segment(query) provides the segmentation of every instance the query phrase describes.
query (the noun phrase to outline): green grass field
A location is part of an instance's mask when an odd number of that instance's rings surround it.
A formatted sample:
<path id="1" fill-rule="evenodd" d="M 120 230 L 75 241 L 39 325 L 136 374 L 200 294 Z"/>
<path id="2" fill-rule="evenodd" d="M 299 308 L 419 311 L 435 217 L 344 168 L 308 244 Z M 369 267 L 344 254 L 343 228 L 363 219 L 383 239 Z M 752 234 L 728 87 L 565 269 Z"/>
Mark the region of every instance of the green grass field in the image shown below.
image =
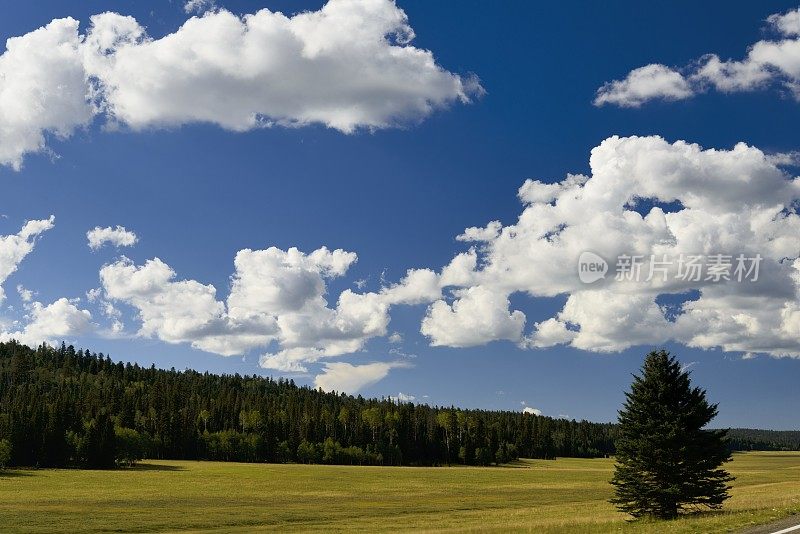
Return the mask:
<path id="1" fill-rule="evenodd" d="M 738 478 L 724 512 L 703 514 L 666 523 L 629 523 L 605 501 L 611 494 L 610 480 L 614 463 L 610 460 L 560 459 L 556 461 L 522 461 L 514 466 L 495 468 L 403 468 L 250 464 L 178 461 L 148 461 L 133 469 L 110 471 L 54 470 L 21 470 L 0 472 L 0 530 L 24 532 L 91 532 L 206 531 L 245 532 L 269 530 L 337 531 L 476 530 L 551 532 L 726 532 L 800 512 L 800 453 L 738 453 L 727 467 Z"/>

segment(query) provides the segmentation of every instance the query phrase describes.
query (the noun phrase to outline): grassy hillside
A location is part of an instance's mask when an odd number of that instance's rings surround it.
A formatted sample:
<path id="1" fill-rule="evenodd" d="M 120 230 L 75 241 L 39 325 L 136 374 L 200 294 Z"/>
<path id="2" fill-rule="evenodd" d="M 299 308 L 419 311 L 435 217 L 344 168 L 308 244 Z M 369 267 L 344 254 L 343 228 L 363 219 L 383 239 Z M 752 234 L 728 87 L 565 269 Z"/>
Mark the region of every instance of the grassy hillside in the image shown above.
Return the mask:
<path id="1" fill-rule="evenodd" d="M 737 479 L 725 512 L 687 518 L 669 523 L 629 523 L 608 504 L 613 461 L 606 459 L 571 459 L 523 461 L 505 468 L 456 467 L 450 468 L 413 468 L 254 464 L 181 461 L 151 461 L 132 469 L 105 471 L 79 470 L 17 470 L 0 473 L 0 523 L 5 531 L 31 532 L 205 530 L 248 532 L 256 530 L 381 531 L 409 529 L 437 530 L 444 529 L 530 530 L 538 532 L 723 532 L 732 527 L 767 521 L 795 512 L 800 514 L 800 453 L 737 453 L 729 467 Z"/>

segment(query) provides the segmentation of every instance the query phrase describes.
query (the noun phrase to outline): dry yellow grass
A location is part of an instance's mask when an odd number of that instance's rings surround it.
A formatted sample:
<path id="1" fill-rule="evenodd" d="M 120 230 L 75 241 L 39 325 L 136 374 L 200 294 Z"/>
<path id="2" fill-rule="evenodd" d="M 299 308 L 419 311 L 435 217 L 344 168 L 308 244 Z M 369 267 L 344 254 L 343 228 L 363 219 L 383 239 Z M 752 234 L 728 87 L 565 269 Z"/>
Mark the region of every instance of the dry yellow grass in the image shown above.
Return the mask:
<path id="1" fill-rule="evenodd" d="M 409 468 L 279 465 L 168 461 L 148 461 L 136 469 L 112 471 L 50 470 L 20 470 L 0 474 L 0 530 L 14 532 L 110 532 L 199 531 L 247 532 L 273 530 L 372 532 L 414 530 L 441 531 L 622 532 L 726 532 L 800 512 L 800 453 L 738 453 L 728 469 L 738 478 L 724 512 L 704 514 L 669 522 L 630 522 L 606 502 L 613 488 L 608 484 L 613 468 L 612 460 L 560 459 L 556 461 L 523 461 L 511 468 Z"/>

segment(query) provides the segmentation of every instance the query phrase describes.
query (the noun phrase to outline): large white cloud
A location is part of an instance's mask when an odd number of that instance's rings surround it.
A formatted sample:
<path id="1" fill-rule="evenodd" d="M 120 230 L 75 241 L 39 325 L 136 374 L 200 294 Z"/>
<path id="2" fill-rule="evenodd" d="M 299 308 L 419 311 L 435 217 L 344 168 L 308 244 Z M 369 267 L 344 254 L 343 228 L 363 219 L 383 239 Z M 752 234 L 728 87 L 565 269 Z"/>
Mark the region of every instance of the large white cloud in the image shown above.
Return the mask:
<path id="1" fill-rule="evenodd" d="M 45 342 L 52 344 L 94 331 L 95 326 L 91 321 L 92 317 L 89 311 L 79 309 L 76 302 L 61 298 L 48 305 L 38 302 L 34 302 L 28 305 L 27 323 L 19 330 L 8 332 L 0 332 L 0 341 L 15 340 L 33 347 Z"/>
<path id="2" fill-rule="evenodd" d="M 659 137 L 608 138 L 591 152 L 591 176 L 571 175 L 556 185 L 528 180 L 518 193 L 525 206 L 516 223 L 504 226 L 495 221 L 484 228 L 468 228 L 460 239 L 481 244 L 457 262 L 473 268 L 460 270 L 452 304 L 439 300 L 430 307 L 421 327 L 433 345 L 468 346 L 504 339 L 516 341 L 522 346 L 545 347 L 562 344 L 593 351 L 617 351 L 637 345 L 676 341 L 695 347 L 770 354 L 777 356 L 800 356 L 800 306 L 797 299 L 800 288 L 800 218 L 797 213 L 800 181 L 777 166 L 783 159 L 768 156 L 756 148 L 741 143 L 729 150 L 706 149 L 683 141 L 670 143 Z M 761 254 L 758 280 L 745 276 L 745 281 L 707 279 L 708 268 L 698 281 L 677 277 L 681 257 L 699 255 L 706 264 L 717 254 L 731 255 L 729 273 L 734 275 L 738 253 L 749 259 Z M 566 295 L 567 301 L 559 313 L 535 323 L 527 336 L 522 334 L 525 315 L 509 309 L 509 296 L 519 292 L 538 298 Z M 578 259 L 587 250 L 610 262 L 607 277 L 585 285 L 578 276 Z M 647 258 L 640 281 L 616 279 L 617 258 L 624 254 Z M 662 261 L 665 254 L 668 261 L 648 273 L 651 255 Z M 661 300 L 668 294 L 679 301 L 671 308 Z"/>
<path id="3" fill-rule="evenodd" d="M 42 220 L 36 220 L 28 221 L 17 234 L 0 236 L 0 304 L 5 298 L 5 294 L 2 286 L 9 276 L 15 272 L 22 261 L 33 249 L 35 245 L 36 238 L 44 232 L 53 228 L 54 224 L 54 215 L 49 218 Z M 2 140 L 0 140 L 0 145 L 2 145 Z"/>
<path id="4" fill-rule="evenodd" d="M 284 251 L 273 247 L 265 250 L 241 250 L 236 255 L 230 293 L 225 301 L 218 299 L 215 287 L 192 280 L 176 280 L 176 273 L 158 257 L 138 266 L 124 258 L 103 267 L 100 272 L 104 301 L 125 303 L 136 310 L 141 323 L 138 335 L 157 338 L 170 343 L 188 343 L 199 349 L 228 356 L 242 354 L 257 348 L 271 350 L 260 356 L 261 367 L 288 372 L 306 372 L 308 364 L 326 358 L 354 353 L 362 350 L 369 339 L 388 335 L 391 306 L 429 303 L 441 297 L 440 275 L 427 269 L 409 270 L 399 283 L 382 287 L 378 292 L 356 293 L 349 289 L 340 292 L 335 306 L 330 306 L 327 297 L 327 280 L 344 275 L 357 258 L 356 254 L 338 249 L 332 251 L 324 247 L 307 254 L 293 248 Z"/>
<path id="5" fill-rule="evenodd" d="M 681 72 L 658 64 L 651 64 L 631 71 L 624 79 L 606 83 L 598 90 L 594 105 L 612 104 L 624 107 L 637 107 L 647 101 L 656 99 L 673 100 L 684 99 L 705 91 L 711 87 L 723 92 L 751 91 L 764 88 L 775 83 L 780 84 L 800 102 L 800 8 L 781 14 L 771 15 L 768 19 L 771 28 L 778 36 L 773 40 L 761 40 L 750 46 L 746 56 L 740 60 L 724 60 L 715 54 L 707 54 Z"/>
<path id="6" fill-rule="evenodd" d="M 46 26 L 22 36 L 8 39 L 5 52 L 0 57 L 0 165 L 9 165 L 18 170 L 26 153 L 46 150 L 46 133 L 61 137 L 69 136 L 76 128 L 90 123 L 94 112 L 86 81 L 77 21 L 71 18 L 54 20 Z"/>
<path id="7" fill-rule="evenodd" d="M 296 249 L 239 250 L 235 258 L 230 293 L 223 301 L 214 287 L 192 280 L 177 280 L 174 270 L 157 258 L 138 265 L 124 258 L 101 269 L 102 300 L 132 305 L 142 322 L 139 334 L 224 355 L 242 354 L 260 348 L 260 366 L 284 372 L 308 372 L 309 365 L 362 351 L 370 339 L 389 336 L 390 313 L 393 306 L 429 304 L 420 328 L 434 346 L 467 347 L 505 339 L 522 347 L 541 348 L 564 344 L 589 351 L 612 352 L 635 346 L 677 341 L 693 347 L 794 356 L 800 355 L 800 307 L 797 296 L 800 279 L 800 218 L 797 213 L 800 183 L 779 166 L 786 160 L 741 143 L 728 150 L 708 149 L 683 141 L 671 142 L 655 137 L 609 137 L 591 151 L 589 176 L 570 174 L 559 184 L 528 180 L 518 190 L 524 209 L 514 225 L 492 221 L 483 228 L 467 228 L 458 239 L 472 245 L 439 271 L 411 268 L 400 281 L 365 293 L 346 288 L 335 297 L 328 294 L 329 280 L 344 276 L 357 258 L 354 253 L 324 247 L 306 254 Z M 762 258 L 758 280 L 730 281 L 703 278 L 696 280 L 677 277 L 680 257 L 700 256 L 705 263 L 717 254 Z M 523 312 L 510 306 L 519 293 L 535 298 L 564 296 L 566 302 L 558 313 L 529 322 Z M 615 260 L 624 255 L 670 259 L 649 276 L 645 266 L 640 280 L 615 279 Z M 607 276 L 588 285 L 578 277 L 578 258 L 587 251 L 611 262 Z M 667 295 L 677 302 L 670 305 L 663 300 Z"/>
<path id="8" fill-rule="evenodd" d="M 54 20 L 42 29 L 8 40 L 6 52 L 0 58 L 0 163 L 19 168 L 26 153 L 46 150 L 46 135 L 68 136 L 99 113 L 112 123 L 119 123 L 134 129 L 175 126 L 199 122 L 212 123 L 237 132 L 274 125 L 293 126 L 320 124 L 349 134 L 358 129 L 382 129 L 421 120 L 434 110 L 456 102 L 466 102 L 483 91 L 476 79 L 451 73 L 437 64 L 431 52 L 410 45 L 414 35 L 405 13 L 391 0 L 331 0 L 320 9 L 289 16 L 266 9 L 241 17 L 223 9 L 208 11 L 203 16 L 190 18 L 175 32 L 154 40 L 134 18 L 112 13 L 93 15 L 85 34 L 79 34 L 79 22 L 71 18 Z"/>

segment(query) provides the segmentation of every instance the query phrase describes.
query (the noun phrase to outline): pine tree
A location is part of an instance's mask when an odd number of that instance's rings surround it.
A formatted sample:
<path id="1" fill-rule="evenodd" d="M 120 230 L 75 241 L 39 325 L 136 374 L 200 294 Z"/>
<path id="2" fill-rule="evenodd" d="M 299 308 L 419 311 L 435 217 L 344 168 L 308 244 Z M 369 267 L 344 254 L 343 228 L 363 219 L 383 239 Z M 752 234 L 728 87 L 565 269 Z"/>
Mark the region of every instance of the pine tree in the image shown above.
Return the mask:
<path id="1" fill-rule="evenodd" d="M 623 408 L 619 414 L 619 437 L 616 444 L 616 470 L 612 482 L 616 489 L 616 496 L 611 501 L 621 510 L 635 517 L 650 516 L 667 519 L 676 517 L 682 511 L 697 510 L 703 507 L 718 509 L 729 496 L 727 483 L 734 479 L 720 466 L 731 458 L 724 439 L 728 431 L 703 428 L 717 415 L 717 405 L 707 403 L 705 390 L 690 385 L 689 373 L 683 370 L 680 363 L 665 350 L 651 352 L 645 359 L 641 376 L 635 376 Z"/>

